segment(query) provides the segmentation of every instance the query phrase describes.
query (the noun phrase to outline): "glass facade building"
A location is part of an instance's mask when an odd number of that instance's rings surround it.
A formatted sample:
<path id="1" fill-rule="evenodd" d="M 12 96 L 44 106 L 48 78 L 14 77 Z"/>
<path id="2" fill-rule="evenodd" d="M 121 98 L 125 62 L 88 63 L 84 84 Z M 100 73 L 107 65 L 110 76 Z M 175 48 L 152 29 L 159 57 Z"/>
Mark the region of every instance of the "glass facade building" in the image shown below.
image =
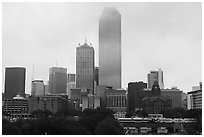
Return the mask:
<path id="1" fill-rule="evenodd" d="M 76 48 L 76 88 L 84 89 L 87 90 L 87 89 L 90 90 L 90 93 L 94 93 L 94 48 L 90 46 L 86 43 Z"/>
<path id="2" fill-rule="evenodd" d="M 99 19 L 99 85 L 107 85 L 117 89 L 117 88 L 121 88 L 121 16 L 117 9 L 110 7 L 105 7 Z"/>
<path id="3" fill-rule="evenodd" d="M 49 74 L 49 93 L 52 94 L 67 94 L 67 70 L 66 68 L 58 67 L 52 67 L 51 69 L 50 67 Z"/>
<path id="4" fill-rule="evenodd" d="M 17 95 L 25 96 L 25 76 L 26 70 L 25 68 L 17 67 L 13 67 L 9 68 L 6 68 L 5 79 L 5 98 L 7 99 L 11 99 Z"/>

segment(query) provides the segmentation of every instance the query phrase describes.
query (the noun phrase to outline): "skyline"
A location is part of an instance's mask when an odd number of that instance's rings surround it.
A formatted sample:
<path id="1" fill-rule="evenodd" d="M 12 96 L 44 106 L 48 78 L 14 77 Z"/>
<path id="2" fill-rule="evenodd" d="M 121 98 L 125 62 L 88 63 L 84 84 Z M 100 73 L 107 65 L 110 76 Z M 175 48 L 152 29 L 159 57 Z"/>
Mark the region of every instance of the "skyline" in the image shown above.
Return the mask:
<path id="1" fill-rule="evenodd" d="M 26 67 L 26 93 L 30 93 L 31 89 L 32 69 L 32 65 L 35 64 L 35 75 L 34 79 L 43 79 L 45 83 L 48 79 L 49 73 L 49 68 L 56 66 L 56 59 L 59 67 L 66 67 L 69 73 L 76 73 L 75 63 L 76 49 L 79 43 L 83 44 L 84 36 L 88 37 L 88 43 L 92 43 L 95 51 L 95 63 L 98 67 L 98 49 L 99 43 L 98 41 L 99 17 L 104 7 L 109 6 L 114 6 L 121 13 L 122 33 L 121 43 L 122 51 L 122 87 L 126 89 L 128 82 L 139 81 L 147 82 L 147 74 L 152 70 L 162 69 L 164 74 L 164 82 L 165 88 L 169 88 L 176 86 L 185 92 L 190 91 L 192 87 L 198 85 L 202 78 L 202 64 L 201 59 L 202 55 L 201 34 L 201 3 L 112 3 L 26 3 L 2 3 L 2 40 L 3 44 L 2 48 L 3 58 L 2 64 L 3 68 L 2 73 L 2 86 L 4 90 L 5 72 L 5 67 L 14 66 L 22 66 Z M 70 19 L 66 17 L 76 17 Z M 17 7 L 15 5 L 22 5 Z M 44 60 L 42 62 L 42 56 Z"/>

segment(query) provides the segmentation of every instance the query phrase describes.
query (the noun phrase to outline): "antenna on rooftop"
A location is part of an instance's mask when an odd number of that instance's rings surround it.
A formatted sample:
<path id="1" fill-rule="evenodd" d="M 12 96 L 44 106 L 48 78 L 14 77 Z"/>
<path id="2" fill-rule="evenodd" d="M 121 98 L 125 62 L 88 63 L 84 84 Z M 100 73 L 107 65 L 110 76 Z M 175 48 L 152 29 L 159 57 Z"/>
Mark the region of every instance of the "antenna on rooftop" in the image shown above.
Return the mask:
<path id="1" fill-rule="evenodd" d="M 32 66 L 32 82 L 34 79 L 34 63 Z"/>
<path id="2" fill-rule="evenodd" d="M 85 35 L 85 39 L 84 43 L 87 44 L 87 37 Z"/>

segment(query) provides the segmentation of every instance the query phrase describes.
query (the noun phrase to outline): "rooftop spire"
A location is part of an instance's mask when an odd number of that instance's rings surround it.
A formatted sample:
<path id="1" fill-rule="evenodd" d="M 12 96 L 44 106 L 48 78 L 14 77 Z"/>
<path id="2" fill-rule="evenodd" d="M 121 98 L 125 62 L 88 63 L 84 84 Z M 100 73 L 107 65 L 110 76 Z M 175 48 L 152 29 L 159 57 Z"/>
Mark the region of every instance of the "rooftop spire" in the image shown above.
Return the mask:
<path id="1" fill-rule="evenodd" d="M 87 37 L 85 35 L 85 39 L 84 43 L 87 44 Z"/>

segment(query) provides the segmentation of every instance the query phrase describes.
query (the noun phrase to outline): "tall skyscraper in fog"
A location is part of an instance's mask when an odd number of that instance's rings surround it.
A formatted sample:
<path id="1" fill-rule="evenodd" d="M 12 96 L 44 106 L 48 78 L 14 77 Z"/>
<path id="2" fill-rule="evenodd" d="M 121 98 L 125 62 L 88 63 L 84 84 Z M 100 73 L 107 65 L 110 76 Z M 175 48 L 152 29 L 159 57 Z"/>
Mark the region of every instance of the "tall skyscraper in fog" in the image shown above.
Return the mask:
<path id="1" fill-rule="evenodd" d="M 76 88 L 87 89 L 89 89 L 91 94 L 92 93 L 94 92 L 94 48 L 90 46 L 85 42 L 86 43 L 76 48 Z"/>
<path id="2" fill-rule="evenodd" d="M 163 75 L 163 71 L 160 69 L 157 71 L 150 71 L 150 74 L 148 74 L 148 89 L 151 89 L 153 84 L 154 84 L 155 81 L 157 81 L 159 85 L 160 89 L 164 89 Z"/>
<path id="3" fill-rule="evenodd" d="M 11 68 L 6 68 L 5 77 L 5 98 L 7 99 L 11 99 L 15 96 L 19 94 L 19 95 L 24 96 L 25 94 L 25 77 L 26 69 L 21 67 L 9 67 Z"/>
<path id="4" fill-rule="evenodd" d="M 52 94 L 67 94 L 67 70 L 66 68 L 58 67 L 53 67 L 49 69 L 49 93 Z"/>
<path id="5" fill-rule="evenodd" d="M 100 17 L 99 22 L 99 85 L 106 85 L 111 86 L 114 88 L 121 88 L 121 16 L 119 12 L 118 12 L 116 8 L 109 7 L 105 7 Z"/>

